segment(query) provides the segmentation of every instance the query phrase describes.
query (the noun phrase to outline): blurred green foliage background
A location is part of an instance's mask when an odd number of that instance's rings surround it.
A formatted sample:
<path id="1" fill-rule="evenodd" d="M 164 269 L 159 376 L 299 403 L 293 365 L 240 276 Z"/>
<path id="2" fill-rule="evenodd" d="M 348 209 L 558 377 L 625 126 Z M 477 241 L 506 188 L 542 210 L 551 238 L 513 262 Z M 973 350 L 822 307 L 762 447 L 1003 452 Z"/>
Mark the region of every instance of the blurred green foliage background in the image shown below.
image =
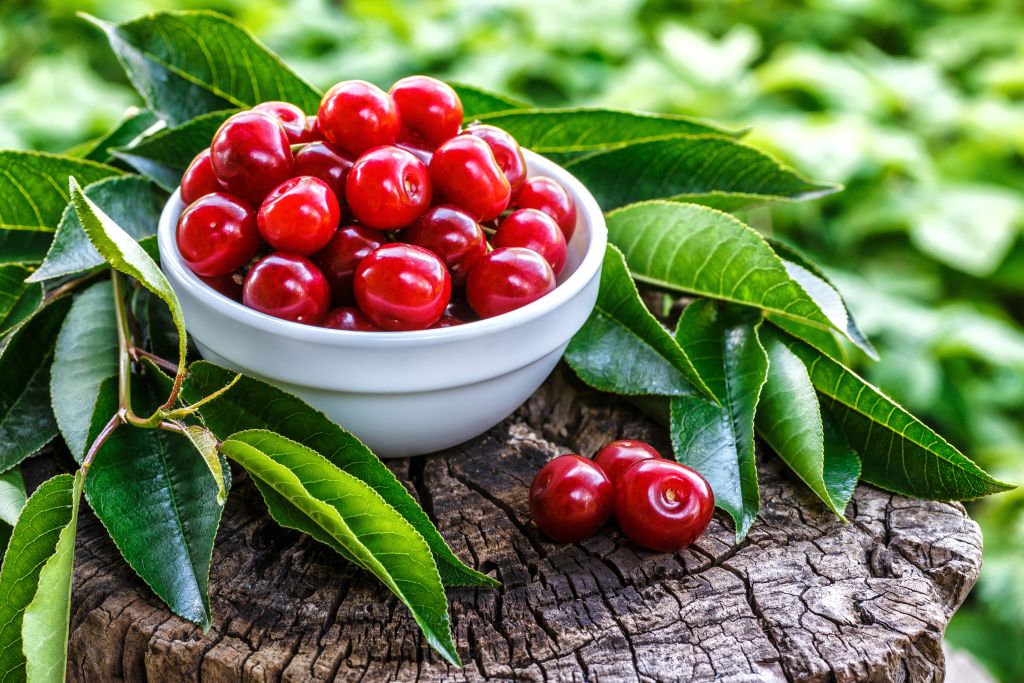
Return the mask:
<path id="1" fill-rule="evenodd" d="M 751 129 L 748 139 L 817 178 L 844 183 L 847 191 L 818 202 L 754 210 L 744 217 L 761 230 L 791 240 L 813 254 L 833 274 L 884 357 L 877 365 L 860 358 L 861 370 L 1002 480 L 1024 483 L 1024 4 L 1017 0 L 646 1 L 554 2 L 547 0 L 439 0 L 406 2 L 302 0 L 4 0 L 0 19 L 0 146 L 61 150 L 106 131 L 136 99 L 100 33 L 74 16 L 79 9 L 115 21 L 156 9 L 215 9 L 238 18 L 312 82 L 323 87 L 343 78 L 360 77 L 384 86 L 409 73 L 424 72 L 505 92 L 544 105 L 595 104 L 696 115 Z M 951 641 L 970 650 L 1003 681 L 1024 681 L 1024 627 L 1024 490 L 970 506 L 986 533 L 983 578 L 948 630 Z"/>

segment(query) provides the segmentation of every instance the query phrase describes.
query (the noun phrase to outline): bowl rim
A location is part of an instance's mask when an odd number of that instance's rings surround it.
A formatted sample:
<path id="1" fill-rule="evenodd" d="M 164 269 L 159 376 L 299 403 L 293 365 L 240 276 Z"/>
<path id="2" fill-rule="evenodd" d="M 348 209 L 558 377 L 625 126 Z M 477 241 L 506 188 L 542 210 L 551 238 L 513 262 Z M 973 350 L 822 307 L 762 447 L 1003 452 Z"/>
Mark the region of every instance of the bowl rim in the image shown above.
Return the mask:
<path id="1" fill-rule="evenodd" d="M 603 214 L 596 200 L 586 187 L 568 171 L 552 161 L 527 149 L 523 149 L 529 168 L 538 171 L 534 174 L 553 177 L 569 190 L 590 230 L 590 243 L 577 269 L 550 293 L 518 309 L 490 318 L 452 327 L 425 330 L 369 332 L 331 329 L 280 319 L 251 309 L 218 293 L 200 280 L 184 263 L 178 251 L 174 235 L 177 219 L 184 207 L 180 197 L 180 188 L 175 190 L 163 208 L 158 225 L 158 240 L 163 270 L 172 272 L 174 283 L 185 288 L 205 305 L 241 324 L 294 340 L 326 345 L 356 347 L 405 346 L 442 343 L 485 336 L 507 330 L 540 318 L 565 305 L 578 295 L 599 272 L 607 246 L 607 228 Z"/>

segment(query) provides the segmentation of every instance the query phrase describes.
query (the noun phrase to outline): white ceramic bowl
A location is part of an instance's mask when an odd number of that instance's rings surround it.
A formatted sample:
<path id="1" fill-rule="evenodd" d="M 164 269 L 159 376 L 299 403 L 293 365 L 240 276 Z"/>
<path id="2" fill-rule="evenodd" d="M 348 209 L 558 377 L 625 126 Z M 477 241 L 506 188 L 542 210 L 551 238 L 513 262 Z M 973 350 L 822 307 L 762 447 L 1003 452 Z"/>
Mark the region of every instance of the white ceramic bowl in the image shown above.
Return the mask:
<path id="1" fill-rule="evenodd" d="M 176 250 L 175 227 L 184 205 L 176 191 L 163 210 L 158 231 L 162 268 L 182 304 L 188 331 L 203 356 L 214 363 L 264 379 L 300 397 L 356 435 L 381 457 L 403 457 L 437 451 L 463 442 L 484 432 L 512 413 L 543 383 L 558 361 L 568 343 L 590 315 L 596 301 L 607 232 L 601 211 L 589 191 L 567 171 L 541 156 L 525 151 L 529 174 L 553 177 L 569 190 L 577 206 L 577 227 L 569 245 L 567 263 L 555 291 L 524 307 L 497 317 L 450 328 L 405 332 L 362 332 L 331 330 L 285 321 L 254 311 L 215 292 L 189 270 Z"/>

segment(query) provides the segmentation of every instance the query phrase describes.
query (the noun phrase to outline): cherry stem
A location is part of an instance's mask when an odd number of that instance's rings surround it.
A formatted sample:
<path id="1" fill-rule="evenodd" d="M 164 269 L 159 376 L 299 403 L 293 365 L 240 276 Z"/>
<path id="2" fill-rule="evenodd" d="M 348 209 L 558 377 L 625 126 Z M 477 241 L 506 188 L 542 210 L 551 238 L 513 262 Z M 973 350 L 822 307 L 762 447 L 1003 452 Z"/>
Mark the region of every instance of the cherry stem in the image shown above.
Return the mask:
<path id="1" fill-rule="evenodd" d="M 178 365 L 170 361 L 137 346 L 131 346 L 128 352 L 134 362 L 139 362 L 144 358 L 149 360 L 162 369 L 172 374 L 176 375 L 178 371 Z"/>
<path id="2" fill-rule="evenodd" d="M 97 453 L 117 427 L 123 424 L 124 420 L 120 409 L 110 419 L 90 446 L 82 462 L 81 468 L 84 476 L 86 475 Z"/>

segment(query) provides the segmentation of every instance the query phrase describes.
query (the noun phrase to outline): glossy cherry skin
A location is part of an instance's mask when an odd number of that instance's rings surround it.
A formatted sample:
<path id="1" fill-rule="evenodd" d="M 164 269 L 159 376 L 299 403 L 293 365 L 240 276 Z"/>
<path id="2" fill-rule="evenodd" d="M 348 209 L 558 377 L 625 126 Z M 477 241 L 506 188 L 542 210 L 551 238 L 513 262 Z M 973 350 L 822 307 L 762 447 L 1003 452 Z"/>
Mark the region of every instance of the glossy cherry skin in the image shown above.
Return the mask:
<path id="1" fill-rule="evenodd" d="M 464 324 L 466 322 L 446 313 L 433 325 L 432 325 L 430 329 L 439 329 L 457 326 Z"/>
<path id="2" fill-rule="evenodd" d="M 362 311 L 353 306 L 347 306 L 334 309 L 328 312 L 321 326 L 333 329 L 352 331 L 383 331 L 379 327 L 374 324 Z"/>
<path id="3" fill-rule="evenodd" d="M 476 124 L 467 128 L 464 134 L 480 138 L 489 145 L 498 163 L 510 185 L 513 196 L 519 191 L 526 179 L 527 175 L 526 163 L 520 145 L 512 135 L 498 127 L 482 124 Z"/>
<path id="4" fill-rule="evenodd" d="M 238 302 L 242 301 L 242 289 L 241 278 L 232 274 L 212 277 L 206 277 L 200 276 L 200 279 L 211 288 L 228 298 Z"/>
<path id="5" fill-rule="evenodd" d="M 452 88 L 442 81 L 426 76 L 418 75 L 404 78 L 396 82 L 389 91 L 400 113 L 401 124 L 400 141 L 409 142 L 432 149 L 458 134 L 463 116 L 463 108 L 458 96 Z"/>
<path id="6" fill-rule="evenodd" d="M 398 109 L 390 95 L 376 86 L 362 80 L 351 80 L 338 83 L 328 90 L 320 104 L 318 114 L 319 126 L 326 140 L 349 153 L 357 156 L 367 150 L 384 145 L 393 145 L 397 140 L 401 127 L 401 121 Z"/>
<path id="7" fill-rule="evenodd" d="M 220 182 L 213 169 L 209 148 L 201 151 L 193 160 L 183 175 L 180 185 L 180 195 L 183 202 L 187 205 L 194 202 L 204 195 L 215 192 L 224 192 L 225 188 Z"/>
<path id="8" fill-rule="evenodd" d="M 431 208 L 403 233 L 403 239 L 409 243 L 425 248 L 439 257 L 446 265 L 451 275 L 453 287 L 459 287 L 463 285 L 469 272 L 487 252 L 487 242 L 485 233 L 481 227 L 468 213 L 454 206 L 444 205 Z"/>
<path id="9" fill-rule="evenodd" d="M 578 455 L 568 454 L 557 457 L 546 464 L 535 477 L 530 488 L 529 501 L 531 516 L 535 524 L 552 540 L 565 543 L 572 543 L 593 535 L 609 518 L 613 510 L 613 487 L 606 474 L 591 461 Z"/>
<path id="10" fill-rule="evenodd" d="M 616 517 L 623 532 L 635 543 L 647 549 L 664 552 L 673 552 L 689 545 L 703 533 L 712 518 L 714 507 L 714 495 L 707 481 L 693 469 L 667 459 L 647 459 L 635 463 L 625 470 L 615 484 L 614 503 Z"/>
<path id="11" fill-rule="evenodd" d="M 431 252 L 414 245 L 395 243 L 382 246 L 361 261 L 354 276 L 354 290 L 357 304 L 378 327 L 393 331 L 427 329 L 441 318 L 450 299 L 451 283 L 448 271 L 441 260 Z"/>
<path id="12" fill-rule="evenodd" d="M 319 325 L 327 313 L 330 302 L 330 289 L 326 279 L 317 267 L 304 256 L 279 252 L 274 252 L 261 259 L 249 270 L 243 285 L 243 304 L 255 310 L 279 318 L 311 325 Z"/>
<path id="13" fill-rule="evenodd" d="M 285 130 L 277 119 L 263 112 L 245 111 L 232 116 L 224 122 L 215 135 L 210 149 L 212 164 L 218 178 L 228 191 L 256 205 L 273 189 L 292 175 L 293 157 Z"/>
<path id="14" fill-rule="evenodd" d="M 555 275 L 547 261 L 540 255 L 532 250 L 516 247 L 498 248 L 485 255 L 470 272 L 466 282 L 466 292 L 469 303 L 476 314 L 482 318 L 488 318 L 520 308 L 551 292 L 556 286 Z"/>
<path id="15" fill-rule="evenodd" d="M 299 144 L 306 141 L 306 116 L 300 108 L 290 103 L 279 101 L 267 101 L 252 107 L 252 111 L 258 111 L 266 113 L 277 119 L 282 125 L 291 144 Z"/>
<path id="16" fill-rule="evenodd" d="M 322 141 L 315 141 L 304 146 L 295 154 L 293 173 L 297 176 L 303 175 L 316 177 L 328 184 L 334 192 L 344 220 L 349 214 L 345 197 L 345 184 L 348 174 L 354 163 L 354 159 L 348 157 L 339 150 Z"/>
<path id="17" fill-rule="evenodd" d="M 263 202 L 257 214 L 259 231 L 264 240 L 275 250 L 305 255 L 310 255 L 324 248 L 334 235 L 338 227 L 340 219 L 340 210 L 335 194 L 325 182 L 312 176 L 299 176 L 287 180 L 272 191 Z"/>
<path id="18" fill-rule="evenodd" d="M 632 440 L 616 440 L 603 447 L 594 458 L 594 462 L 603 469 L 615 486 L 624 471 L 637 461 L 662 458 L 660 453 L 646 442 Z"/>
<path id="19" fill-rule="evenodd" d="M 206 194 L 187 207 L 179 218 L 176 233 L 176 242 L 182 258 L 193 272 L 204 277 L 215 277 L 230 274 L 253 258 L 260 246 L 260 238 L 254 213 L 248 205 L 236 197 L 223 193 Z"/>
<path id="20" fill-rule="evenodd" d="M 544 213 L 534 209 L 519 209 L 508 215 L 501 223 L 492 240 L 493 247 L 521 247 L 530 249 L 542 255 L 551 266 L 556 276 L 564 269 L 567 253 L 566 241 L 563 234 L 554 219 Z"/>
<path id="21" fill-rule="evenodd" d="M 301 138 L 296 142 L 301 143 L 309 143 L 321 141 L 325 139 L 320 128 L 318 117 L 314 116 L 306 116 Z"/>
<path id="22" fill-rule="evenodd" d="M 349 208 L 357 220 L 367 226 L 381 230 L 403 229 L 417 219 L 430 205 L 432 190 L 427 168 L 416 156 L 395 146 L 384 146 L 366 152 L 356 162 L 347 177 L 345 195 Z"/>
<path id="23" fill-rule="evenodd" d="M 430 177 L 436 192 L 445 202 L 453 204 L 465 210 L 478 221 L 483 222 L 497 217 L 508 205 L 511 194 L 510 186 L 488 144 L 479 138 L 469 135 L 460 135 L 447 141 L 436 149 L 430 163 Z"/>
<path id="24" fill-rule="evenodd" d="M 353 300 L 353 279 L 355 271 L 360 261 L 383 244 L 386 236 L 380 231 L 358 225 L 348 225 L 339 229 L 324 249 L 313 256 L 313 260 L 320 268 L 330 284 L 336 302 L 345 302 Z"/>
<path id="25" fill-rule="evenodd" d="M 551 216 L 561 228 L 567 242 L 572 239 L 575 229 L 577 213 L 575 203 L 569 193 L 556 181 L 547 177 L 533 177 L 526 180 L 516 196 L 513 203 L 518 208 L 531 208 L 539 210 Z"/>

